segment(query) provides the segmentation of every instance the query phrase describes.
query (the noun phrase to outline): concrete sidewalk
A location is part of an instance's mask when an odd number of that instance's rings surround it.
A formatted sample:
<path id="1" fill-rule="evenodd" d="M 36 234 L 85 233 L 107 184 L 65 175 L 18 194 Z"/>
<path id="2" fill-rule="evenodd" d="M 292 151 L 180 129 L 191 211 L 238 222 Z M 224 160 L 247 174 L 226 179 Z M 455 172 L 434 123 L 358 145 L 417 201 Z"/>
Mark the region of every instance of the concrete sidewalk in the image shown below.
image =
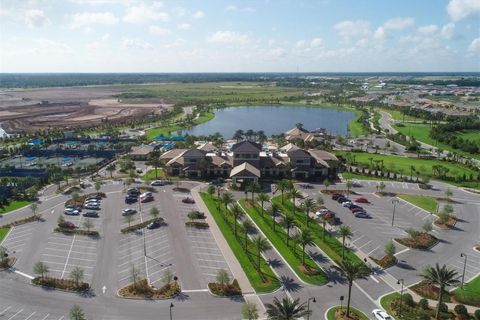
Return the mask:
<path id="1" fill-rule="evenodd" d="M 206 213 L 206 221 L 209 225 L 213 236 L 228 265 L 233 276 L 238 282 L 242 290 L 245 300 L 256 304 L 259 308 L 260 314 L 263 314 L 266 310 L 262 302 L 251 285 L 243 269 L 234 254 L 229 245 L 204 202 L 203 201 L 199 193 L 201 191 L 202 185 L 192 188 L 191 192 L 192 196 L 200 211 Z"/>

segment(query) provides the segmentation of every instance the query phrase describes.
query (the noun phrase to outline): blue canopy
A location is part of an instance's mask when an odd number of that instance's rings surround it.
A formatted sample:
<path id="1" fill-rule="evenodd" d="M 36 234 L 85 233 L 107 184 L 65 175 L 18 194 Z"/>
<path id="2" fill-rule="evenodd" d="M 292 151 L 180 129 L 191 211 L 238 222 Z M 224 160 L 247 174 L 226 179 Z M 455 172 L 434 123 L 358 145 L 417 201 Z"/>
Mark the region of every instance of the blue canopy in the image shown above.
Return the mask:
<path id="1" fill-rule="evenodd" d="M 63 160 L 65 162 L 71 161 L 73 159 L 70 157 L 64 157 Z"/>
<path id="2" fill-rule="evenodd" d="M 153 138 L 154 140 L 165 141 L 184 141 L 185 139 L 185 137 L 183 136 L 165 136 L 161 135 Z"/>
<path id="3" fill-rule="evenodd" d="M 70 146 L 78 145 L 77 144 L 77 142 L 75 141 L 67 141 L 66 144 Z"/>
<path id="4" fill-rule="evenodd" d="M 40 139 L 30 139 L 28 143 L 30 145 L 31 145 L 35 146 L 40 145 L 42 144 L 42 140 Z"/>
<path id="5" fill-rule="evenodd" d="M 37 157 L 26 157 L 26 161 L 32 161 L 37 160 Z"/>

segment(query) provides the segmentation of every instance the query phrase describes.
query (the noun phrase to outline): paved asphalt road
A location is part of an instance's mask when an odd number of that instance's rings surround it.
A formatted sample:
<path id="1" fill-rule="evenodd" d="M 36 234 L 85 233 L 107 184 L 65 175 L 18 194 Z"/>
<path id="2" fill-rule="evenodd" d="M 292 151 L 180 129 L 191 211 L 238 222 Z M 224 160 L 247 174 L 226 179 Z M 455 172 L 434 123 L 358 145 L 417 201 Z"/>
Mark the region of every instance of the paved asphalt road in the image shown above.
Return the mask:
<path id="1" fill-rule="evenodd" d="M 62 213 L 65 196 L 52 194 L 43 199 L 39 210 L 46 220 L 14 228 L 4 242 L 18 253 L 17 269 L 29 275 L 36 261 L 49 257 L 55 262 L 62 263 L 65 270 L 71 267 L 65 260 L 79 258 L 85 267 L 91 267 L 92 294 L 88 296 L 46 290 L 30 285 L 28 279 L 18 274 L 7 272 L 0 272 L 0 314 L 5 314 L 5 319 L 60 319 L 67 314 L 73 304 L 80 304 L 93 319 L 168 319 L 170 302 L 175 305 L 173 309 L 174 319 L 239 319 L 243 299 L 229 299 L 215 298 L 204 291 L 206 282 L 211 280 L 212 274 L 208 275 L 200 261 L 201 257 L 194 245 L 204 241 L 201 246 L 209 246 L 206 261 L 217 255 L 214 241 L 206 235 L 193 234 L 183 226 L 188 212 L 192 207 L 184 206 L 181 202 L 182 195 L 177 195 L 168 187 L 161 187 L 155 195 L 155 202 L 144 206 L 143 211 L 156 204 L 168 224 L 164 230 L 149 234 L 147 246 L 162 243 L 162 246 L 150 249 L 168 253 L 168 261 L 185 289 L 191 290 L 172 300 L 160 301 L 141 301 L 121 299 L 114 295 L 121 285 L 119 278 L 120 264 L 138 260 L 139 239 L 132 238 L 132 244 L 128 245 L 130 238 L 118 232 L 124 222 L 119 214 L 123 207 L 123 185 L 109 182 L 101 188 L 108 195 L 102 204 L 101 217 L 94 223 L 100 228 L 101 238 L 94 245 L 80 241 L 91 241 L 79 237 L 79 243 L 52 233 L 58 216 Z M 454 204 L 455 212 L 461 219 L 456 230 L 445 231 L 435 230 L 443 242 L 427 252 L 398 249 L 398 257 L 403 263 L 385 271 L 378 271 L 367 280 L 358 281 L 353 288 L 352 304 L 367 312 L 377 307 L 377 298 L 397 288 L 396 279 L 401 277 L 409 284 L 418 281 L 418 274 L 421 266 L 438 261 L 459 269 L 462 265 L 458 258 L 459 252 L 466 252 L 471 260 L 467 267 L 467 277 L 473 277 L 478 271 L 480 257 L 471 249 L 480 239 L 480 197 L 441 183 L 433 182 L 435 189 L 421 192 L 443 197 L 443 191 L 449 186 L 454 192 L 453 198 L 460 203 Z M 390 199 L 380 198 L 373 195 L 376 182 L 362 182 L 363 186 L 354 190 L 372 200 L 371 212 L 377 219 L 361 220 L 348 215 L 346 210 L 327 198 L 326 205 L 340 215 L 345 224 L 351 224 L 356 233 L 350 244 L 362 256 L 369 254 L 381 254 L 380 248 L 390 231 L 402 233 L 401 228 L 420 223 L 427 214 L 405 204 L 399 205 L 397 216 L 398 227 L 392 229 L 388 224 L 391 205 Z M 259 295 L 263 303 L 270 303 L 274 296 L 281 298 L 286 296 L 304 301 L 310 297 L 316 297 L 317 302 L 309 304 L 315 315 L 312 319 L 320 319 L 328 308 L 339 303 L 339 297 L 348 293 L 345 281 L 328 268 L 329 263 L 323 255 L 323 265 L 330 276 L 330 281 L 327 285 L 320 287 L 303 284 L 288 268 L 281 267 L 275 268 L 281 278 L 286 279 L 282 289 L 274 293 Z M 418 194 L 420 190 L 413 184 L 393 183 L 388 186 L 388 191 L 403 193 Z M 0 218 L 1 224 L 32 214 L 27 207 Z M 221 258 L 206 265 L 215 269 L 227 266 Z M 69 243 L 70 258 L 65 258 L 64 250 L 61 241 Z M 300 189 L 313 196 L 317 195 L 321 186 L 314 189 Z M 362 235 L 369 235 L 379 233 L 379 238 L 371 237 L 366 243 Z M 278 255 L 267 253 L 271 257 L 275 257 L 280 265 L 284 263 Z M 341 183 L 330 188 L 345 188 Z M 122 255 L 122 250 L 133 254 Z M 49 249 L 58 249 L 57 254 Z M 235 193 L 240 197 L 244 193 Z"/>

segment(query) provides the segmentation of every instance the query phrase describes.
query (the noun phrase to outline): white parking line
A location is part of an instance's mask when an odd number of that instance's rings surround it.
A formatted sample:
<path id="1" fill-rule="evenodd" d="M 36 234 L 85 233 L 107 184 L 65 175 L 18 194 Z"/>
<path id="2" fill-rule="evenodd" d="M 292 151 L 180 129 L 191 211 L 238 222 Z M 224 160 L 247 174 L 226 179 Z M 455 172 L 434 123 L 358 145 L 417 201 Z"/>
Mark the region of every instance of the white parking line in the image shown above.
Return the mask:
<path id="1" fill-rule="evenodd" d="M 62 273 L 61 278 L 63 279 L 67 265 L 68 265 L 69 258 L 71 254 L 73 246 L 75 241 L 76 235 L 74 235 L 72 241 L 69 252 L 68 253 L 64 268 L 63 272 Z"/>
<path id="2" fill-rule="evenodd" d="M 34 312 L 31 314 L 26 318 L 23 320 L 28 320 L 29 319 L 35 314 L 37 313 L 35 312 Z"/>
<path id="3" fill-rule="evenodd" d="M 20 310 L 12 316 L 6 320 L 11 320 L 12 319 L 23 311 L 24 309 L 23 308 Z"/>
<path id="4" fill-rule="evenodd" d="M 369 241 L 360 247 L 358 247 L 359 250 L 365 246 L 371 243 L 373 241 L 371 240 Z"/>
<path id="5" fill-rule="evenodd" d="M 4 315 L 6 311 L 7 311 L 12 307 L 10 306 L 8 307 L 2 311 L 1 310 L 0 315 Z"/>
<path id="6" fill-rule="evenodd" d="M 44 320 L 48 318 L 50 314 L 48 314 L 43 318 L 40 320 Z"/>

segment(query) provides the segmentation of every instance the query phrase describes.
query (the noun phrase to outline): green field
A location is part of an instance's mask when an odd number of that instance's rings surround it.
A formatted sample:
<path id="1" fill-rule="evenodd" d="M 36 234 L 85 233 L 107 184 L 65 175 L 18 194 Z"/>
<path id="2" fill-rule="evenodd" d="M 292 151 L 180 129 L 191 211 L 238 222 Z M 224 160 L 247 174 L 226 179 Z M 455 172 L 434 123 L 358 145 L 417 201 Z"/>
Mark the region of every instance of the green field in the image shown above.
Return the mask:
<path id="1" fill-rule="evenodd" d="M 145 181 L 158 179 L 157 178 L 157 175 L 159 180 L 165 178 L 165 174 L 162 168 L 157 168 L 157 174 L 155 173 L 155 169 L 148 170 L 141 178 L 141 179 Z"/>
<path id="2" fill-rule="evenodd" d="M 359 316 L 359 320 L 369 320 L 368 316 L 364 313 L 358 309 L 354 308 L 355 307 L 350 307 L 350 313 Z M 327 313 L 327 319 L 330 320 L 335 320 L 335 313 L 339 308 L 340 310 L 341 306 L 337 306 L 330 308 Z M 344 310 L 346 310 L 346 306 L 344 304 L 343 309 Z"/>
<path id="3" fill-rule="evenodd" d="M 398 197 L 419 207 L 431 213 L 436 213 L 438 206 L 438 201 L 434 197 L 418 195 L 414 195 L 400 194 L 402 195 L 397 195 Z"/>
<path id="4" fill-rule="evenodd" d="M 317 222 L 309 223 L 309 227 L 313 234 L 315 244 L 327 255 L 334 261 L 338 263 L 338 262 L 342 261 L 342 245 L 340 241 L 333 236 L 328 234 L 323 238 L 324 231 L 323 227 Z M 284 204 L 281 203 L 281 195 L 272 198 L 272 202 L 278 205 L 282 214 L 291 214 L 295 219 L 298 227 L 302 228 L 306 228 L 305 217 L 305 213 L 298 208 L 295 210 L 295 214 L 293 214 L 293 205 L 290 200 L 285 199 Z M 345 259 L 349 260 L 353 262 L 363 264 L 364 262 L 350 250 L 345 250 Z"/>
<path id="5" fill-rule="evenodd" d="M 245 199 L 241 199 L 240 203 L 243 208 L 274 246 L 280 253 L 294 271 L 297 276 L 307 283 L 317 285 L 325 285 L 328 281 L 328 277 L 315 263 L 307 253 L 305 256 L 305 263 L 309 268 L 317 270 L 318 274 L 316 275 L 310 275 L 306 274 L 300 269 L 301 263 L 301 248 L 294 244 L 294 240 L 290 239 L 289 247 L 286 243 L 287 234 L 281 226 L 276 227 L 275 231 L 272 230 L 271 223 L 267 222 L 267 216 L 266 212 L 263 219 L 261 215 L 261 208 L 257 206 L 251 207 L 246 204 Z"/>
<path id="6" fill-rule="evenodd" d="M 29 202 L 31 201 L 21 200 L 14 200 L 16 201 L 12 201 L 7 205 L 3 207 L 0 207 L 0 215 L 26 206 L 31 203 Z"/>
<path id="7" fill-rule="evenodd" d="M 417 140 L 424 143 L 428 144 L 436 148 L 439 148 L 447 151 L 454 152 L 467 157 L 472 157 L 480 160 L 480 155 L 477 155 L 464 152 L 458 149 L 455 149 L 448 145 L 433 139 L 429 136 L 430 130 L 430 126 L 425 124 L 405 124 L 404 126 L 400 126 L 396 125 L 393 126 L 396 130 L 407 136 L 413 136 Z M 477 132 L 469 132 L 461 133 L 473 138 L 477 138 L 480 134 L 477 130 Z"/>
<path id="8" fill-rule="evenodd" d="M 229 214 L 225 220 L 224 216 L 217 207 L 216 199 L 206 193 L 201 193 L 200 195 L 205 203 L 222 233 L 243 269 L 252 286 L 257 293 L 261 293 L 272 292 L 280 287 L 280 283 L 267 262 L 262 257 L 261 262 L 261 272 L 263 276 L 260 275 L 256 268 L 251 256 L 245 252 L 242 241 L 234 235 L 231 226 L 232 223 L 236 223 Z M 254 255 L 256 255 L 256 251 L 250 240 L 247 249 Z M 241 230 L 240 225 L 237 230 Z M 256 262 L 256 257 L 253 258 Z"/>
<path id="9" fill-rule="evenodd" d="M 362 114 L 359 110 L 358 112 L 357 110 L 355 118 L 348 124 L 348 129 L 352 137 L 358 137 L 364 135 L 368 133 L 360 122 L 358 122 L 358 120 Z"/>
<path id="10" fill-rule="evenodd" d="M 476 277 L 466 284 L 464 286 L 463 290 L 460 288 L 455 289 L 452 293 L 452 294 L 455 298 L 459 299 L 463 303 L 471 302 L 469 304 L 473 304 L 477 306 L 480 306 L 480 275 L 477 275 Z M 473 303 L 472 302 L 475 302 L 475 304 Z"/>
<path id="11" fill-rule="evenodd" d="M 393 313 L 392 309 L 390 307 L 391 301 L 396 298 L 399 297 L 400 297 L 400 293 L 396 292 L 393 292 L 393 293 L 383 296 L 380 300 L 380 304 L 383 309 L 390 315 L 394 314 Z"/>
<path id="12" fill-rule="evenodd" d="M 410 115 L 406 115 L 402 114 L 399 110 L 394 110 L 381 108 L 380 110 L 381 110 L 390 114 L 394 120 L 403 121 L 412 121 L 423 122 L 425 119 L 415 117 Z"/>
<path id="13" fill-rule="evenodd" d="M 410 172 L 411 166 L 414 166 L 415 170 L 420 172 L 420 177 L 427 176 L 432 178 L 440 179 L 433 172 L 432 167 L 436 165 L 440 165 L 449 169 L 446 177 L 456 177 L 466 175 L 468 179 L 471 173 L 476 180 L 478 173 L 471 169 L 464 167 L 459 164 L 455 163 L 438 160 L 433 160 L 414 158 L 410 158 L 390 155 L 374 154 L 362 152 L 353 152 L 338 151 L 333 152 L 338 156 L 346 157 L 347 152 L 351 157 L 355 156 L 355 160 L 357 164 L 370 165 L 371 161 L 379 160 L 383 160 L 384 169 L 392 172 L 401 173 L 406 176 L 410 176 Z M 477 188 L 480 186 L 480 182 L 453 183 L 455 182 L 447 180 L 444 181 L 454 184 L 473 188 Z M 413 172 L 413 178 L 416 177 L 415 172 Z M 366 175 L 366 179 L 370 179 L 370 177 Z"/>
<path id="14" fill-rule="evenodd" d="M 7 234 L 9 230 L 9 228 L 0 228 L 0 242 L 4 239 Z"/>
<path id="15" fill-rule="evenodd" d="M 186 125 L 185 125 L 176 124 L 164 127 L 159 127 L 146 130 L 146 134 L 151 140 L 154 137 L 163 135 L 164 136 L 168 136 L 172 135 L 172 132 L 180 130 L 185 129 L 189 126 Z M 197 125 L 210 120 L 214 118 L 215 114 L 211 111 L 210 111 L 201 114 L 198 118 L 193 121 L 193 125 Z"/>
<path id="16" fill-rule="evenodd" d="M 462 132 L 458 133 L 463 139 L 466 139 L 472 141 L 476 141 L 476 143 L 480 144 L 480 131 L 478 130 L 463 130 Z"/>

